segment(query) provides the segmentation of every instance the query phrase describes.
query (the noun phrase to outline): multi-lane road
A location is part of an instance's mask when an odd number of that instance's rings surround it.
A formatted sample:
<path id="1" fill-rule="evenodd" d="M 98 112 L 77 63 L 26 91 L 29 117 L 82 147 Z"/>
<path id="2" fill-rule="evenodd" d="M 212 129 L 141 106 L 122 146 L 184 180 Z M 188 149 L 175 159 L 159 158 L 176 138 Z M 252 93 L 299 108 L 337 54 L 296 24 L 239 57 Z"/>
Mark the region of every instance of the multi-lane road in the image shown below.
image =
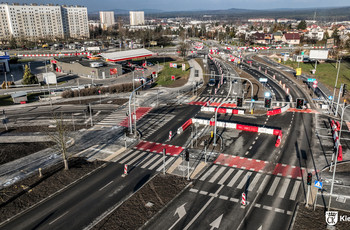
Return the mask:
<path id="1" fill-rule="evenodd" d="M 276 136 L 268 134 L 223 128 L 219 128 L 218 132 L 223 138 L 223 148 L 218 153 L 211 144 L 208 149 L 212 156 L 192 181 L 192 185 L 185 190 L 144 227 L 144 229 L 272 229 L 288 229 L 297 203 L 305 199 L 305 172 L 316 170 L 312 162 L 314 143 L 314 114 L 290 111 L 279 115 L 273 116 L 249 114 L 242 115 L 220 114 L 217 121 L 254 125 L 261 127 L 281 129 L 283 134 L 281 146 L 275 148 Z M 195 97 L 189 94 L 187 99 L 197 103 L 161 106 L 147 112 L 136 124 L 142 136 L 141 141 L 86 178 L 13 219 L 1 227 L 5 229 L 81 229 L 103 214 L 108 209 L 119 204 L 162 169 L 161 155 L 155 152 L 160 145 L 175 151 L 166 157 L 167 169 L 182 156 L 183 148 L 189 148 L 194 129 L 190 128 L 168 140 L 169 131 L 176 133 L 177 129 L 190 118 L 210 119 L 214 113 L 201 112 L 199 102 L 223 102 L 233 81 L 226 81 L 215 94 L 212 87 L 206 86 L 202 94 Z M 243 62 L 241 69 L 255 78 L 269 78 L 266 86 L 274 96 L 274 104 L 294 102 L 296 98 L 306 98 L 312 109 L 314 107 L 308 96 L 294 81 L 275 69 L 247 57 L 246 60 L 252 61 L 252 65 Z M 203 146 L 200 142 L 197 151 L 191 151 L 191 160 L 204 161 Z M 127 180 L 119 176 L 124 163 L 132 167 Z M 239 80 L 231 95 L 233 102 L 242 92 L 242 86 Z M 198 129 L 202 136 L 209 136 L 212 129 L 199 124 Z M 95 134 L 101 134 L 107 126 L 101 121 L 101 129 L 90 131 L 90 141 Z M 227 73 L 235 74 L 234 70 L 223 61 L 219 61 Z M 278 81 L 282 81 L 289 90 L 290 98 Z M 219 73 L 216 65 L 209 63 L 210 70 Z M 243 191 L 246 196 L 247 205 L 241 205 Z M 112 144 L 116 139 L 110 137 L 104 145 Z M 200 164 L 195 164 L 192 172 Z M 245 104 L 243 109 L 250 108 Z"/>

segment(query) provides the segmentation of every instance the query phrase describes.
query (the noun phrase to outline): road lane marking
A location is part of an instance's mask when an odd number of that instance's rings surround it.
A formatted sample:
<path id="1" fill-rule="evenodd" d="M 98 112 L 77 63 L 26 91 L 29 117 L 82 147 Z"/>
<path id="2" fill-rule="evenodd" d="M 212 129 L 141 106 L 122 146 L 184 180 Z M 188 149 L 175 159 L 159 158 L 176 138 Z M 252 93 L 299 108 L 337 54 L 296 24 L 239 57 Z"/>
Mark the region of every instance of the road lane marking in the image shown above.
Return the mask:
<path id="1" fill-rule="evenodd" d="M 133 157 L 135 155 L 143 151 L 136 150 L 136 151 L 132 153 L 128 156 L 119 162 L 122 163 L 123 163 L 127 161 Z M 130 153 L 129 151 L 128 154 Z"/>
<path id="2" fill-rule="evenodd" d="M 217 165 L 213 165 L 211 169 L 207 171 L 207 173 L 202 176 L 199 180 L 203 181 L 207 179 L 206 178 L 218 167 Z"/>
<path id="3" fill-rule="evenodd" d="M 242 170 L 239 170 L 232 179 L 227 186 L 230 187 L 232 187 L 243 172 Z"/>
<path id="4" fill-rule="evenodd" d="M 113 180 L 111 181 L 105 185 L 101 188 L 98 190 L 101 191 L 102 190 L 112 183 L 113 183 Z"/>
<path id="5" fill-rule="evenodd" d="M 201 209 L 194 217 L 185 227 L 183 230 L 185 230 L 189 229 L 189 228 L 196 220 L 209 205 L 214 199 L 216 197 L 211 197 L 208 201 Z M 217 194 L 221 191 L 224 186 L 225 185 L 221 185 L 221 187 L 214 193 Z"/>
<path id="6" fill-rule="evenodd" d="M 279 182 L 281 178 L 279 177 L 275 177 L 275 178 L 272 185 L 271 186 L 269 190 L 267 195 L 272 196 L 273 196 Z"/>
<path id="7" fill-rule="evenodd" d="M 223 170 L 224 172 L 226 168 L 225 167 L 221 167 L 216 173 L 209 181 L 209 183 L 213 183 L 223 172 Z"/>
<path id="8" fill-rule="evenodd" d="M 160 158 L 158 157 L 162 157 L 160 155 L 156 155 L 154 159 L 153 156 L 150 160 L 143 165 L 142 164 L 141 168 L 145 168 L 154 161 L 154 160 Z"/>
<path id="9" fill-rule="evenodd" d="M 68 211 L 64 213 L 49 223 L 49 225 L 50 225 L 55 222 L 59 219 L 61 218 L 69 212 L 70 211 Z"/>
<path id="10" fill-rule="evenodd" d="M 301 183 L 300 181 L 295 181 L 294 188 L 293 186 L 292 192 L 289 199 L 291 200 L 295 200 L 299 189 L 299 187 Z"/>
<path id="11" fill-rule="evenodd" d="M 283 198 L 284 198 L 286 192 L 288 188 L 289 182 L 290 184 L 290 179 L 285 179 L 283 183 L 282 187 L 278 195 L 278 197 Z"/>
<path id="12" fill-rule="evenodd" d="M 248 171 L 246 175 L 247 175 L 247 177 L 245 176 L 243 177 L 240 183 L 237 187 L 237 189 L 242 189 L 243 187 L 247 182 L 247 180 L 252 173 L 253 172 Z"/>
<path id="13" fill-rule="evenodd" d="M 260 178 L 262 174 L 258 173 L 257 173 L 254 178 L 252 182 L 250 184 L 248 188 L 248 191 L 252 191 L 256 185 Z"/>
<path id="14" fill-rule="evenodd" d="M 130 161 L 126 162 L 127 165 L 131 165 L 139 159 L 143 157 L 148 154 L 147 152 L 143 152 L 141 153 L 134 158 Z"/>
<path id="15" fill-rule="evenodd" d="M 224 183 L 232 173 L 234 170 L 233 168 L 230 168 L 226 174 L 225 172 L 225 174 L 218 183 L 220 185 L 224 184 Z"/>
<path id="16" fill-rule="evenodd" d="M 161 158 L 150 167 L 148 168 L 151 170 L 152 170 L 157 166 L 163 161 L 162 157 L 159 157 Z"/>

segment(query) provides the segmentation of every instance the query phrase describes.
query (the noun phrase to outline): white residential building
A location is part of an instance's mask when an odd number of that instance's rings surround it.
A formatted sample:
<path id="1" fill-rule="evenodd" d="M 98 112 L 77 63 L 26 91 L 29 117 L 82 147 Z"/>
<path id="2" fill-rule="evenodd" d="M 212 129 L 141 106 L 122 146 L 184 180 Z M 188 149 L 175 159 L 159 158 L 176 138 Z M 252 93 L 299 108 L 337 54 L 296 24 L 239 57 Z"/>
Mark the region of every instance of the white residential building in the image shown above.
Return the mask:
<path id="1" fill-rule="evenodd" d="M 115 24 L 114 12 L 112 11 L 100 11 L 100 20 L 102 29 L 106 30 L 109 27 Z"/>
<path id="2" fill-rule="evenodd" d="M 78 6 L 62 6 L 62 13 L 64 32 L 65 36 L 73 38 L 89 38 L 89 33 L 88 18 L 87 9 L 86 7 Z"/>
<path id="3" fill-rule="evenodd" d="M 145 24 L 144 17 L 144 11 L 131 11 L 129 12 L 130 16 L 130 25 L 132 26 L 139 25 L 143 25 Z"/>
<path id="4" fill-rule="evenodd" d="M 5 4 L 0 4 L 0 39 L 8 39 L 12 37 L 19 38 L 24 38 L 32 40 L 51 38 L 51 39 L 58 38 L 62 38 L 66 36 L 79 37 L 89 37 L 89 31 L 87 17 L 87 8 L 75 6 L 73 7 L 61 6 L 49 4 L 50 5 L 39 5 L 35 4 L 27 5 L 11 4 L 13 5 Z"/>

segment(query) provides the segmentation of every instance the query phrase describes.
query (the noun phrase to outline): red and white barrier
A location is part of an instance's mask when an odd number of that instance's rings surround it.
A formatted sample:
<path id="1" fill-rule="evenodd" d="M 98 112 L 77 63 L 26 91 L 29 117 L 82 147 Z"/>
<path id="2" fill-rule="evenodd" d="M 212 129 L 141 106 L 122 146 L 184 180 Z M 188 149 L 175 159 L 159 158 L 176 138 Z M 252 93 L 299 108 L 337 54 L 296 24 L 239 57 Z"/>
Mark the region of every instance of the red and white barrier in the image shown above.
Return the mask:
<path id="1" fill-rule="evenodd" d="M 245 131 L 252 132 L 263 133 L 278 136 L 278 135 L 282 135 L 282 130 L 269 128 L 255 126 L 253 125 L 246 125 L 235 123 L 218 121 L 217 122 L 216 126 L 218 127 L 235 129 Z M 214 126 L 216 122 L 206 119 L 192 118 L 192 123 L 197 123 L 203 125 L 207 125 Z"/>
<path id="2" fill-rule="evenodd" d="M 242 194 L 242 200 L 241 204 L 245 206 L 246 204 L 246 196 L 244 192 Z"/>
<path id="3" fill-rule="evenodd" d="M 290 104 L 288 104 L 286 105 L 281 108 L 274 109 L 270 110 L 267 111 L 267 114 L 268 116 L 280 114 L 285 112 L 290 108 Z"/>
<path id="4" fill-rule="evenodd" d="M 180 134 L 184 131 L 193 123 L 193 119 L 189 119 L 189 120 L 185 122 L 182 126 L 178 128 L 177 133 L 178 134 Z"/>
<path id="5" fill-rule="evenodd" d="M 244 110 L 234 109 L 225 108 L 221 108 L 217 109 L 217 107 L 201 107 L 201 111 L 204 112 L 215 112 L 217 111 L 218 113 L 225 114 L 240 114 L 240 115 L 244 114 Z"/>
<path id="6" fill-rule="evenodd" d="M 53 54 L 19 54 L 16 56 L 21 57 L 53 57 L 70 56 L 76 56 L 89 55 L 89 53 L 87 52 L 82 52 L 78 53 L 69 53 Z"/>
<path id="7" fill-rule="evenodd" d="M 277 138 L 276 142 L 275 147 L 279 147 L 282 140 L 282 132 L 280 132 L 280 133 L 277 137 Z"/>
<path id="8" fill-rule="evenodd" d="M 334 145 L 337 150 L 338 148 L 338 154 L 337 161 L 341 161 L 343 160 L 342 147 L 342 146 L 339 139 L 338 132 L 339 130 L 340 132 L 340 125 L 338 121 L 331 120 L 331 126 L 333 135 Z"/>
<path id="9" fill-rule="evenodd" d="M 128 167 L 126 163 L 124 166 L 124 175 L 127 175 L 128 173 Z"/>
<path id="10" fill-rule="evenodd" d="M 169 142 L 172 138 L 172 131 L 169 131 Z"/>

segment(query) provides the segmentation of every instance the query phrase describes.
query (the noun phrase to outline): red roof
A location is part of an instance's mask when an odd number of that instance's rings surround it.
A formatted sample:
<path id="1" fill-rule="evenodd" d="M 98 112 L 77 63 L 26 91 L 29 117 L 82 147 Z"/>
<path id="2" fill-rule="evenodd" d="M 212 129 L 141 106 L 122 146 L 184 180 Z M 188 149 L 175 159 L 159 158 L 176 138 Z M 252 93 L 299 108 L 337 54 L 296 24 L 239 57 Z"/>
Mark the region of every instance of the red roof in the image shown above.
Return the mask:
<path id="1" fill-rule="evenodd" d="M 284 34 L 284 35 L 287 41 L 288 40 L 299 40 L 300 38 L 300 37 L 299 33 L 288 33 Z"/>

